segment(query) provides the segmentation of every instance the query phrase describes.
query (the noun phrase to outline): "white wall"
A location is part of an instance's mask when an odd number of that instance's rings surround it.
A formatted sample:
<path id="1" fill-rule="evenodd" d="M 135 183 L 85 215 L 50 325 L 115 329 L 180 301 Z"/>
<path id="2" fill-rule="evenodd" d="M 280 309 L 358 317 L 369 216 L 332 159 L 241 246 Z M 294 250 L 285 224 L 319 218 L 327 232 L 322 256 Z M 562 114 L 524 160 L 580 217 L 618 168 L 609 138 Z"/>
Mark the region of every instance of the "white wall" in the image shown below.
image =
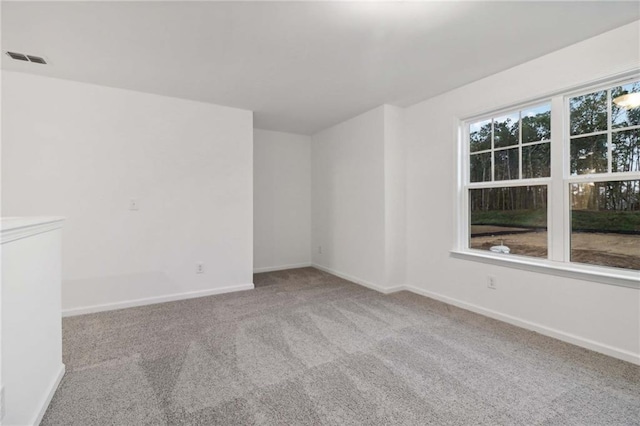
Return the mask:
<path id="1" fill-rule="evenodd" d="M 384 165 L 384 107 L 382 106 L 320 132 L 312 136 L 312 260 L 314 264 L 363 284 L 375 286 L 385 286 L 385 205 L 384 190 L 385 186 Z M 321 245 L 322 254 L 318 249 Z"/>
<path id="2" fill-rule="evenodd" d="M 3 72 L 2 147 L 2 216 L 58 215 L 67 217 L 63 250 L 63 309 L 78 309 L 98 305 L 120 306 L 252 287 L 253 198 L 252 194 L 253 142 L 252 113 L 248 111 L 160 96 L 11 72 Z M 139 211 L 129 211 L 130 198 L 139 200 Z M 204 262 L 205 274 L 195 274 L 195 262 Z"/>
<path id="3" fill-rule="evenodd" d="M 393 106 L 385 105 L 384 128 L 384 161 L 385 185 L 384 189 L 385 203 L 385 251 L 386 285 L 389 289 L 405 284 L 406 279 L 406 158 L 405 145 L 403 140 L 404 110 Z"/>
<path id="4" fill-rule="evenodd" d="M 640 25 L 636 22 L 418 104 L 407 109 L 405 131 L 407 167 L 407 284 L 435 296 L 505 319 L 623 358 L 640 362 L 640 290 L 566 278 L 450 258 L 449 251 L 454 246 L 454 228 L 456 213 L 453 206 L 457 193 L 455 178 L 456 119 L 525 101 L 636 67 L 640 62 Z M 486 277 L 490 274 L 497 278 L 498 291 L 486 289 Z"/>
<path id="5" fill-rule="evenodd" d="M 402 138 L 402 108 L 384 105 L 318 133 L 312 137 L 312 257 L 314 265 L 359 283 L 384 291 L 389 291 L 405 282 L 405 156 Z M 321 245 L 322 254 L 318 249 Z"/>
<path id="6" fill-rule="evenodd" d="M 2 117 L 2 103 L 3 95 L 2 86 L 1 82 L 3 77 L 3 72 L 0 68 L 0 118 Z M 2 133 L 1 131 L 2 123 L 0 119 L 0 178 L 1 178 L 2 168 L 2 148 Z M 2 372 L 0 367 L 0 393 L 2 393 L 4 385 L 4 380 L 2 376 Z M 0 218 L 2 215 L 2 194 L 1 181 L 0 184 Z M 2 340 L 0 336 L 0 366 L 2 362 Z M 0 303 L 0 330 L 2 326 L 2 307 Z M 2 297 L 2 284 L 0 280 L 0 301 L 1 303 Z M 0 3 L 0 22 L 2 22 L 2 6 Z M 2 44 L 2 32 L 0 29 L 0 47 Z M 0 277 L 2 276 L 2 263 L 0 260 Z M 2 258 L 2 248 L 0 244 L 0 259 Z M 2 425 L 2 420 L 0 417 L 0 426 Z"/>
<path id="7" fill-rule="evenodd" d="M 259 272 L 305 266 L 310 266 L 311 198 L 311 161 L 310 152 L 311 140 L 309 136 L 255 129 L 254 137 L 254 271 Z"/>

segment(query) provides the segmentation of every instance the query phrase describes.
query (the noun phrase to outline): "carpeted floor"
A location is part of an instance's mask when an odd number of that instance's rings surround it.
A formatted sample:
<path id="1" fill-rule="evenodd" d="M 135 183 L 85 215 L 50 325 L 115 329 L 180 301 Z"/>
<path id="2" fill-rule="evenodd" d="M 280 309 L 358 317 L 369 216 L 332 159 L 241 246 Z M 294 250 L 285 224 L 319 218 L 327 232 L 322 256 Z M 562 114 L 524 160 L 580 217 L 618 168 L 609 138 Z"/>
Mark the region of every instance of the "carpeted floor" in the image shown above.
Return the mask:
<path id="1" fill-rule="evenodd" d="M 639 367 L 406 292 L 383 295 L 311 268 L 255 275 L 256 290 L 69 318 L 63 320 L 65 376 L 43 420 L 43 425 L 152 425 L 175 424 L 204 425 L 541 425 L 640 425 L 640 371 Z"/>

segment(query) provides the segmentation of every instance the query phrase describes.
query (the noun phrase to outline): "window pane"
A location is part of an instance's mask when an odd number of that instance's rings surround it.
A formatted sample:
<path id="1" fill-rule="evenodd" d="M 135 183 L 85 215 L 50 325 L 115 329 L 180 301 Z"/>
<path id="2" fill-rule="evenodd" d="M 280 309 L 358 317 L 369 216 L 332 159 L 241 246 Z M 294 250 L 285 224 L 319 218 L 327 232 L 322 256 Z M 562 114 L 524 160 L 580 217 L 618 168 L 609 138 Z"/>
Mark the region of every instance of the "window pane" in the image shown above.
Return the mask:
<path id="1" fill-rule="evenodd" d="M 632 108 L 630 107 L 626 108 L 617 106 L 616 102 L 612 102 L 612 127 L 614 128 L 627 127 L 636 125 L 640 125 L 640 105 Z M 639 94 L 635 96 L 640 96 L 640 81 L 639 81 L 622 86 L 614 87 L 612 90 L 612 101 L 618 97 L 626 94 L 637 93 Z"/>
<path id="2" fill-rule="evenodd" d="M 494 145 L 496 148 L 509 146 L 518 144 L 519 138 L 519 112 L 494 119 Z"/>
<path id="3" fill-rule="evenodd" d="M 571 261 L 590 264 L 623 268 L 640 270 L 640 180 L 617 182 L 594 182 L 575 184 L 570 184 L 571 201 Z"/>
<path id="4" fill-rule="evenodd" d="M 551 113 L 551 107 L 549 103 L 545 105 L 522 111 L 522 142 L 525 143 L 551 139 L 550 121 Z"/>
<path id="5" fill-rule="evenodd" d="M 491 120 L 486 120 L 480 122 L 474 123 L 470 125 L 470 151 L 473 152 L 491 149 Z"/>
<path id="6" fill-rule="evenodd" d="M 547 254 L 547 186 L 530 186 L 503 188 L 471 189 L 469 194 L 470 210 L 470 236 L 469 247 L 477 249 L 504 252 L 508 249 L 509 253 L 513 254 L 546 258 Z"/>
<path id="7" fill-rule="evenodd" d="M 607 135 L 595 135 L 597 136 L 582 137 L 571 140 L 571 146 L 570 169 L 572 175 L 599 173 L 607 172 Z"/>
<path id="8" fill-rule="evenodd" d="M 571 135 L 575 135 L 591 133 L 597 131 L 602 131 L 607 130 L 607 91 L 600 91 L 582 96 L 576 97 L 570 99 L 570 123 Z"/>
<path id="9" fill-rule="evenodd" d="M 614 172 L 636 171 L 640 171 L 640 129 L 636 129 L 632 130 L 622 131 L 612 133 L 613 150 L 612 153 L 612 167 Z"/>
<path id="10" fill-rule="evenodd" d="M 523 178 L 527 178 L 550 177 L 550 143 L 542 143 L 540 144 L 530 145 L 522 147 L 523 157 Z"/>
<path id="11" fill-rule="evenodd" d="M 495 180 L 504 180 L 519 179 L 519 159 L 518 148 L 494 151 L 495 176 Z"/>
<path id="12" fill-rule="evenodd" d="M 491 153 L 487 152 L 489 153 L 473 154 L 470 157 L 470 182 L 478 182 L 491 181 Z"/>

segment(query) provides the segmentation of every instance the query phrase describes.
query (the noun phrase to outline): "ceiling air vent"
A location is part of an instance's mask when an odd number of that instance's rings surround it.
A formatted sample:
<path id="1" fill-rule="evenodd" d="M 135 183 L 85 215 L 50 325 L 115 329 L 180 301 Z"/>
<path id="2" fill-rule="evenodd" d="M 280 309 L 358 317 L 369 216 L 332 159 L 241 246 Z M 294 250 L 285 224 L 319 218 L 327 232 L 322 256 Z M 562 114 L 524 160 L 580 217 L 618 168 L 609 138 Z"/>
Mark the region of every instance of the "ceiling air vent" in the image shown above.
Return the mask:
<path id="1" fill-rule="evenodd" d="M 15 52 L 7 51 L 6 54 L 15 60 L 30 62 L 41 64 L 47 64 L 47 63 L 44 58 L 37 56 L 24 54 Z"/>
<path id="2" fill-rule="evenodd" d="M 42 64 L 46 64 L 46 61 L 41 57 L 31 55 L 27 55 L 27 58 L 32 62 Z"/>
<path id="3" fill-rule="evenodd" d="M 13 52 L 9 52 L 8 50 L 7 55 L 16 60 L 26 61 L 30 61 L 29 60 L 26 55 L 19 53 Z"/>

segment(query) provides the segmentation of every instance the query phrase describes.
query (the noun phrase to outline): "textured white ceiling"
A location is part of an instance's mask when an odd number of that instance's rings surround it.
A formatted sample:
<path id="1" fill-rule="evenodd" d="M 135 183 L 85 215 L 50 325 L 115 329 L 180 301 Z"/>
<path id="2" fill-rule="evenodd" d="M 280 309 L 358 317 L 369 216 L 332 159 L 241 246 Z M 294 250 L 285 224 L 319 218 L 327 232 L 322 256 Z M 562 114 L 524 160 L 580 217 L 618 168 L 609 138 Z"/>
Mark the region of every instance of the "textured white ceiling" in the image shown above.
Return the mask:
<path id="1" fill-rule="evenodd" d="M 45 66 L 14 61 L 3 55 L 2 68 L 255 110 L 255 127 L 267 129 L 310 134 L 384 103 L 405 106 L 513 66 L 640 18 L 640 2 L 625 2 L 251 2 L 2 2 L 2 48 L 47 57 L 52 65 Z"/>

